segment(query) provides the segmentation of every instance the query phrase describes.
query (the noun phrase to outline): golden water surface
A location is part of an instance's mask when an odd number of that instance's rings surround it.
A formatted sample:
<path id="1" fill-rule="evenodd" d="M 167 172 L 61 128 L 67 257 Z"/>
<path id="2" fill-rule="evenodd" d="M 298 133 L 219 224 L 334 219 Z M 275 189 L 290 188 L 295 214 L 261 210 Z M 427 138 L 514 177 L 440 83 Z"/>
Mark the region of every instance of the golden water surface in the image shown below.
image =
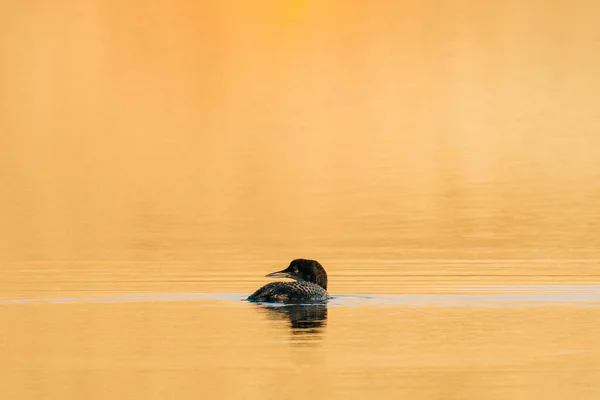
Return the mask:
<path id="1" fill-rule="evenodd" d="M 600 399 L 600 187 L 600 7 L 592 0 L 463 1 L 214 0 L 200 1 L 0 1 L 0 399 L 313 399 L 396 398 L 427 399 Z M 325 307 L 273 307 L 239 301 L 268 280 L 263 275 L 285 267 L 296 257 L 316 258 L 327 268 L 333 300 Z"/>

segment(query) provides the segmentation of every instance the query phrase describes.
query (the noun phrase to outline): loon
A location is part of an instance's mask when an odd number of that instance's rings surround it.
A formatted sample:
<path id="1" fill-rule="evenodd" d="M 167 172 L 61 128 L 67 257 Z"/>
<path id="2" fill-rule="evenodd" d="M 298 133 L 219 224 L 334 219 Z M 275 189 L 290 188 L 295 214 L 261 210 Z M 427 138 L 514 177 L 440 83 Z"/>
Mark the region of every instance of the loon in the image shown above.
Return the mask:
<path id="1" fill-rule="evenodd" d="M 330 298 L 327 292 L 327 276 L 326 272 L 319 262 L 314 260 L 302 259 L 294 259 L 286 269 L 266 275 L 266 277 L 285 278 L 293 279 L 297 282 L 272 282 L 267 284 L 259 289 L 247 298 L 248 301 L 253 302 L 290 303 L 317 302 L 322 302 Z"/>

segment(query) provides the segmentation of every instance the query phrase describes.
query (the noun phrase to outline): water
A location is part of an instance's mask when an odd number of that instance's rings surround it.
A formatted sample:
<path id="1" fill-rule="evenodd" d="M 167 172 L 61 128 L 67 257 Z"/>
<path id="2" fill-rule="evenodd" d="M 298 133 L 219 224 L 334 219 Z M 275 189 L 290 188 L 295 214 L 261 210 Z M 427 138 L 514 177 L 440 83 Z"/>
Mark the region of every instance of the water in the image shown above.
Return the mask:
<path id="1" fill-rule="evenodd" d="M 264 281 L 259 276 L 244 282 L 243 275 L 217 277 L 209 273 L 203 280 L 162 280 L 152 275 L 142 278 L 142 272 L 153 267 L 142 263 L 129 265 L 97 265 L 90 278 L 117 267 L 133 274 L 133 279 L 83 279 L 67 269 L 66 275 L 78 278 L 71 283 L 57 266 L 45 269 L 57 278 L 41 280 L 33 271 L 43 270 L 39 264 L 19 272 L 30 276 L 20 282 L 4 283 L 5 293 L 0 302 L 0 323 L 7 328 L 3 330 L 2 388 L 5 394 L 26 398 L 191 398 L 200 395 L 216 398 L 274 398 L 290 392 L 296 397 L 336 398 L 403 395 L 413 398 L 594 398 L 599 387 L 600 351 L 594 332 L 600 316 L 600 284 L 529 284 L 473 285 L 473 279 L 486 280 L 480 276 L 446 278 L 443 284 L 425 284 L 418 275 L 395 280 L 399 294 L 352 294 L 343 288 L 360 287 L 366 292 L 376 282 L 365 268 L 362 274 L 330 274 L 333 298 L 327 305 L 298 305 L 254 304 L 243 301 L 250 291 L 231 293 L 206 293 L 212 290 L 184 291 L 191 285 L 214 288 L 248 286 L 255 288 Z M 387 263 L 374 271 L 392 274 L 404 265 Z M 177 292 L 155 291 L 169 286 Z M 170 271 L 167 263 L 159 271 Z M 227 279 L 230 285 L 218 284 Z"/>
<path id="2" fill-rule="evenodd" d="M 336 1 L 170 2 L 66 2 L 57 5 L 41 2 L 6 2 L 0 6 L 0 288 L 0 398 L 13 399 L 352 399 L 375 398 L 454 399 L 594 399 L 600 398 L 600 347 L 595 333 L 600 319 L 600 145 L 597 100 L 600 96 L 597 5 L 584 1 L 476 2 Z M 327 268 L 332 299 L 325 307 L 251 304 L 241 300 L 268 281 L 263 275 L 282 269 L 295 257 L 316 258 Z"/>

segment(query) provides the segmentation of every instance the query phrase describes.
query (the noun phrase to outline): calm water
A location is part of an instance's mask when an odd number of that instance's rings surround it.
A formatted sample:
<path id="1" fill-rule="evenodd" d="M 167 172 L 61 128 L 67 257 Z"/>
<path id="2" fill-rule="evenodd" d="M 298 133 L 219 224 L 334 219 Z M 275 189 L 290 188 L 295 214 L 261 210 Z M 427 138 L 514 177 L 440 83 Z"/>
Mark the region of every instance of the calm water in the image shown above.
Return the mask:
<path id="1" fill-rule="evenodd" d="M 581 283 L 599 280 L 585 272 L 598 267 L 598 262 L 564 261 L 557 265 L 551 261 L 487 262 L 412 261 L 382 262 L 372 261 L 363 267 L 346 268 L 342 263 L 329 261 L 332 299 L 326 306 L 284 306 L 251 304 L 240 300 L 265 281 L 259 275 L 276 267 L 268 263 L 249 265 L 236 263 L 216 269 L 185 263 L 72 263 L 12 264 L 0 304 L 1 342 L 3 346 L 1 389 L 7 398 L 195 398 L 200 395 L 216 398 L 275 398 L 292 393 L 291 398 L 357 398 L 404 395 L 413 398 L 528 398 L 596 398 L 600 393 L 600 349 L 595 330 L 600 320 L 600 285 Z M 477 273 L 482 269 L 495 271 L 490 274 Z M 529 283 L 509 283 L 517 278 Z"/>
<path id="2" fill-rule="evenodd" d="M 584 1 L 472 2 L 344 1 L 162 2 L 130 3 L 65 0 L 56 6 L 47 2 L 5 2 L 0 7 L 0 327 L 0 399 L 344 399 L 373 398 L 450 399 L 600 399 L 600 345 L 595 332 L 600 322 L 600 163 L 598 5 Z M 333 298 L 325 307 L 253 305 L 240 300 L 268 281 L 263 275 L 284 268 L 295 257 L 317 258 L 328 271 Z"/>

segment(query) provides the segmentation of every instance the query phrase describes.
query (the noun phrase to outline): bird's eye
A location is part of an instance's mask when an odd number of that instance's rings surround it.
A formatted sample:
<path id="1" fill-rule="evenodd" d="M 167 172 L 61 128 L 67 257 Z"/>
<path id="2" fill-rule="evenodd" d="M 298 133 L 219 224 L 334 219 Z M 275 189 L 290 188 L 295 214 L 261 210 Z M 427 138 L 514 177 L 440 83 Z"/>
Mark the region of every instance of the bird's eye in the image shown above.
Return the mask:
<path id="1" fill-rule="evenodd" d="M 296 273 L 298 272 L 298 268 L 296 266 L 294 269 L 295 274 Z"/>

